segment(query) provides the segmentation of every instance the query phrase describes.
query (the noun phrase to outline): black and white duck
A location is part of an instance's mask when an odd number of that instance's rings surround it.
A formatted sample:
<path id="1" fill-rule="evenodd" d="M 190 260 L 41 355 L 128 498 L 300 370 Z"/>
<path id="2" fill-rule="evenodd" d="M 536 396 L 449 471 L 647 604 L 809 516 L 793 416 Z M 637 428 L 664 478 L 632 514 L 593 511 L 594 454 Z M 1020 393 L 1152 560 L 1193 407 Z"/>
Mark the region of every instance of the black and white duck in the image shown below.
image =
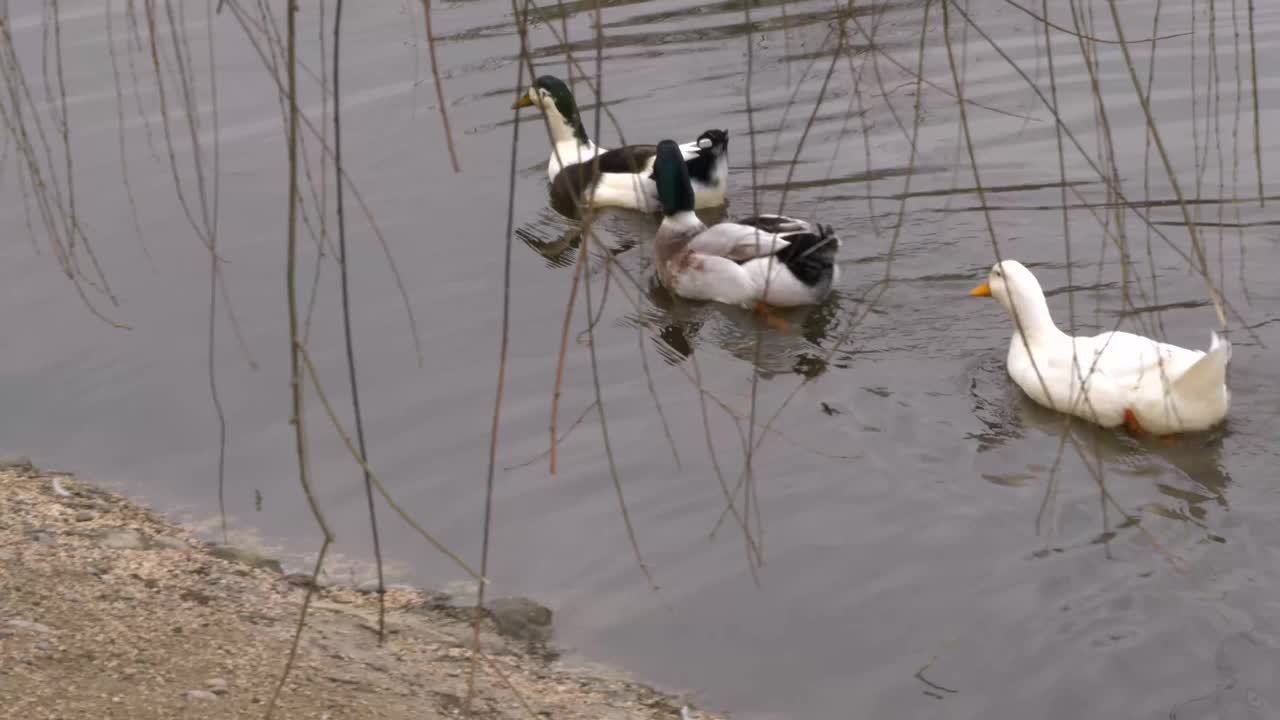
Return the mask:
<path id="1" fill-rule="evenodd" d="M 629 145 L 609 150 L 596 146 L 585 131 L 574 96 L 565 83 L 554 76 L 545 75 L 538 78 L 511 107 L 536 107 L 543 113 L 550 131 L 553 146 L 547 168 L 553 194 L 574 195 L 586 199 L 595 207 L 620 207 L 652 212 L 661 208 L 653 172 L 657 149 L 655 145 Z M 728 173 L 728 130 L 710 129 L 702 133 L 696 140 L 678 146 L 694 191 L 694 208 L 719 207 L 726 202 Z"/>
<path id="2" fill-rule="evenodd" d="M 829 295 L 841 272 L 834 259 L 841 242 L 832 227 L 780 215 L 764 215 L 707 226 L 696 216 L 694 191 L 680 146 L 669 139 L 657 144 L 654 171 L 657 189 L 665 216 L 653 240 L 659 282 L 673 293 L 687 299 L 713 301 L 767 311 L 764 306 L 787 307 L 818 304 Z"/>

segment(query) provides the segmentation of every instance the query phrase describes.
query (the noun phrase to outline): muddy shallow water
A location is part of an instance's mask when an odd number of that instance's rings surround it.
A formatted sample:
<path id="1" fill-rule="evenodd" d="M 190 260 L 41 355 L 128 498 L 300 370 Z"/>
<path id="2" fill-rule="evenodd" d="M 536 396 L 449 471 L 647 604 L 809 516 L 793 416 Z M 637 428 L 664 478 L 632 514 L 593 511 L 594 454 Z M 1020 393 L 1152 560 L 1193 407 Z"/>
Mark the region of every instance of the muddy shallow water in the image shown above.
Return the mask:
<path id="1" fill-rule="evenodd" d="M 648 217 L 605 212 L 600 233 L 639 288 L 614 275 L 606 297 L 603 254 L 590 258 L 595 345 L 611 451 L 641 555 L 660 589 L 653 591 L 629 544 L 600 431 L 582 297 L 571 336 L 559 428 L 585 418 L 560 445 L 556 476 L 543 460 L 560 328 L 579 246 L 573 224 L 546 208 L 544 128 L 534 115 L 522 114 L 514 222 L 510 351 L 496 483 L 490 575 L 504 593 L 528 593 L 556 607 L 560 642 L 743 717 L 1265 717 L 1280 704 L 1276 482 L 1280 281 L 1274 201 L 1195 205 L 1212 273 L 1231 303 L 1233 412 L 1222 430 L 1169 447 L 1076 427 L 1056 473 L 1062 420 L 1029 404 L 1003 374 L 1010 325 L 997 305 L 967 296 L 993 261 L 992 246 L 959 129 L 939 9 L 932 8 L 915 177 L 904 191 L 915 84 L 889 59 L 874 68 L 855 29 L 802 145 L 785 208 L 839 228 L 844 281 L 823 307 L 786 313 L 792 329 L 767 333 L 756 357 L 757 322 L 749 313 L 677 302 L 651 284 Z M 465 557 L 478 558 L 502 296 L 503 239 L 518 44 L 507 3 L 478 0 L 437 6 L 433 22 L 462 173 L 451 174 L 416 2 L 352 13 L 344 37 L 344 156 L 402 274 L 422 339 L 420 368 L 397 286 L 368 224 L 349 198 L 353 313 L 371 462 L 405 507 Z M 137 239 L 121 177 L 116 101 L 103 12 L 88 2 L 63 4 L 63 51 L 80 215 L 121 305 L 104 311 L 134 328 L 116 331 L 88 314 L 45 245 L 34 254 L 11 166 L 5 166 L 0 204 L 3 358 L 0 375 L 0 446 L 110 482 L 164 507 L 217 512 L 218 427 L 207 376 L 209 260 L 174 195 L 147 57 L 138 53 L 137 97 L 123 58 L 125 151 L 149 260 Z M 1074 36 L 1053 37 L 1061 116 L 1092 158 L 1114 153 L 1126 196 L 1149 207 L 1157 238 L 1133 212 L 1122 213 L 1133 265 L 1127 289 L 1116 249 L 1099 223 L 1115 217 L 1102 181 L 1066 140 L 1071 266 L 1066 261 L 1056 135 L 1050 115 L 1020 77 L 970 30 L 964 73 L 973 142 L 1001 252 L 1034 267 L 1064 328 L 1147 330 L 1158 319 L 1167 340 L 1203 348 L 1216 321 L 1201 275 L 1188 270 L 1189 238 L 1157 153 L 1144 191 L 1144 116 L 1116 44 L 1097 46 L 1098 81 L 1114 143 L 1103 142 L 1087 67 Z M 754 181 L 762 211 L 774 210 L 830 61 L 829 4 L 755 3 L 748 37 L 741 3 L 605 2 L 604 93 L 629 140 L 690 139 L 709 126 L 731 130 L 731 214 L 752 213 Z M 285 154 L 273 88 L 244 32 L 226 14 L 215 21 L 220 153 L 219 243 L 228 289 L 254 371 L 220 309 L 214 367 L 228 425 L 225 500 L 232 523 L 299 550 L 320 541 L 297 484 L 290 425 L 283 261 Z M 1247 46 L 1239 51 L 1244 93 L 1236 123 L 1235 44 L 1228 3 L 1163 9 L 1158 35 L 1197 34 L 1160 40 L 1151 106 L 1187 197 L 1256 196 Z M 365 500 L 355 464 L 312 400 L 312 471 L 344 554 L 368 553 Z M 727 519 L 716 466 L 731 485 L 741 474 L 754 364 L 761 423 L 794 394 L 753 459 L 752 526 L 765 561 L 753 581 L 742 533 Z M 336 405 L 347 409 L 336 264 L 325 258 L 308 342 Z M 1004 2 L 969 0 L 975 20 L 1048 93 L 1041 26 Z M 1273 149 L 1280 10 L 1259 2 L 1255 14 L 1264 154 Z M 383 511 L 387 558 L 425 585 L 459 577 L 459 572 Z M 858 18 L 899 65 L 914 66 L 921 4 L 910 2 Z M 41 19 L 11 8 L 16 43 L 29 77 L 40 78 Z M 582 67 L 593 69 L 592 2 L 562 4 Z M 540 22 L 529 35 L 539 72 L 565 73 L 552 33 Z M 207 57 L 204 5 L 189 2 L 185 22 L 195 60 Z M 1124 2 L 1127 35 L 1150 37 L 1152 2 Z M 301 13 L 302 57 L 318 69 L 317 8 Z M 1106 2 L 1092 5 L 1093 35 L 1115 37 Z M 190 136 L 175 124 L 180 171 L 190 180 Z M 320 96 L 308 75 L 302 109 L 319 121 Z M 303 235 L 305 294 L 315 268 L 315 242 Z M 710 454 L 694 374 L 708 389 Z M 890 244 L 902 194 L 911 195 L 896 246 Z M 754 113 L 744 110 L 749 36 Z M 129 23 L 117 14 L 112 31 L 122 54 Z M 213 138 L 212 117 L 202 105 L 201 141 Z M 1149 45 L 1133 45 L 1144 83 Z M 1219 63 L 1208 63 L 1211 8 Z M 889 290 L 870 302 L 891 258 Z M 1280 174 L 1264 163 L 1266 185 L 1280 187 Z M 1089 467 L 1101 465 L 1107 502 Z M 619 137 L 606 117 L 601 142 Z"/>

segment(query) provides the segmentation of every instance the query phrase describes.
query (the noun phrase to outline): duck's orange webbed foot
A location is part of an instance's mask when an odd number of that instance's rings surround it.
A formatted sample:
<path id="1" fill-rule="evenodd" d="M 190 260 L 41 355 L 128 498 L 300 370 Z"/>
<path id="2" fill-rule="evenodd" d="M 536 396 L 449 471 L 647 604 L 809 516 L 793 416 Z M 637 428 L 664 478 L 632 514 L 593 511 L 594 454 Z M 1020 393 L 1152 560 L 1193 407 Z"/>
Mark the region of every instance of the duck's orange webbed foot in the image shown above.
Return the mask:
<path id="1" fill-rule="evenodd" d="M 784 331 L 790 327 L 789 323 L 784 319 L 774 314 L 766 303 L 759 301 L 754 305 L 754 312 L 763 319 L 767 326 L 775 330 Z"/>
<path id="2" fill-rule="evenodd" d="M 1179 444 L 1181 436 L 1178 434 L 1156 435 L 1149 433 L 1139 422 L 1134 412 L 1130 409 L 1126 409 L 1124 416 L 1124 425 L 1129 432 L 1134 435 L 1144 435 L 1155 440 L 1161 444 L 1167 446 L 1171 446 Z"/>

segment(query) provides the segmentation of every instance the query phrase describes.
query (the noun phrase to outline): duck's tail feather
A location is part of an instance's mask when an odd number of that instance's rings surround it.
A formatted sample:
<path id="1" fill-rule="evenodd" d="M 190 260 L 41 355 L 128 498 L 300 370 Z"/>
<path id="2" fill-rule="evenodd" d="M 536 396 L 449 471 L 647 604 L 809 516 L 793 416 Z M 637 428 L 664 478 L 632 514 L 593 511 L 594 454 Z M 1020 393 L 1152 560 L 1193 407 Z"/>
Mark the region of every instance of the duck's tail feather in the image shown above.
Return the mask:
<path id="1" fill-rule="evenodd" d="M 735 224 L 751 226 L 768 233 L 811 232 L 813 228 L 808 222 L 787 216 L 775 214 L 764 214 L 756 216 L 733 220 Z"/>
<path id="2" fill-rule="evenodd" d="M 784 263 L 796 278 L 807 285 L 816 286 L 831 278 L 837 250 L 841 245 L 841 241 L 831 226 L 816 224 L 816 231 L 787 233 L 782 235 L 788 243 L 787 247 L 776 253 L 778 260 Z"/>
<path id="3" fill-rule="evenodd" d="M 1216 332 L 1212 332 L 1210 349 L 1173 383 L 1176 390 L 1183 391 L 1200 389 L 1209 390 L 1225 385 L 1226 372 L 1232 353 L 1231 343 Z"/>

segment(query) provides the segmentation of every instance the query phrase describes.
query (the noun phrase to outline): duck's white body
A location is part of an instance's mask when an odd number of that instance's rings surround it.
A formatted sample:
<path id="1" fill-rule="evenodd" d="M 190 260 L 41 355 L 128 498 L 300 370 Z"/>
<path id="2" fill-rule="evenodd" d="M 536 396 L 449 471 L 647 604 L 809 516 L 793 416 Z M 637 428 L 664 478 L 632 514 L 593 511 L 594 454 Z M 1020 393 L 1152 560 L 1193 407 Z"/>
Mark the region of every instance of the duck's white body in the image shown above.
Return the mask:
<path id="1" fill-rule="evenodd" d="M 594 207 L 620 207 L 655 212 L 662 209 L 652 175 L 655 157 L 650 156 L 635 164 L 639 172 L 602 172 L 598 174 L 591 203 Z M 590 142 L 581 143 L 571 133 L 569 138 L 554 143 L 547 167 L 548 180 L 554 185 L 563 168 L 590 162 L 596 156 L 611 152 Z M 728 158 L 726 152 L 715 157 L 715 168 L 709 182 L 691 178 L 695 194 L 695 208 L 702 209 L 724 205 L 727 197 Z M 679 146 L 686 161 L 697 157 L 701 150 L 696 140 Z M 547 115 L 559 115 L 553 111 Z"/>
<path id="2" fill-rule="evenodd" d="M 804 236 L 811 242 L 815 233 L 809 223 L 780 216 L 762 216 L 750 220 L 760 225 L 727 222 L 708 227 L 692 212 L 686 211 L 666 217 L 654 240 L 659 281 L 672 292 L 687 299 L 718 302 L 746 307 L 762 302 L 779 308 L 820 303 L 839 279 L 839 267 L 828 261 L 821 279 L 810 284 L 801 280 L 791 266 L 777 255 L 790 246 L 787 236 Z M 841 242 L 831 232 L 825 255 L 832 255 Z M 830 228 L 820 228 L 821 238 L 827 238 Z"/>
<path id="3" fill-rule="evenodd" d="M 993 267 L 989 281 L 975 290 L 973 294 L 994 296 L 1014 318 L 1015 328 L 1007 356 L 1007 371 L 1015 383 L 1038 404 L 1111 428 L 1136 421 L 1142 430 L 1159 435 L 1207 430 L 1222 421 L 1228 412 L 1231 397 L 1225 379 L 1232 346 L 1214 332 L 1208 352 L 1184 348 L 1126 332 L 1114 331 L 1090 337 L 1074 337 L 1060 331 L 1052 320 L 1043 291 L 1033 274 L 1017 261 L 1007 260 Z"/>

